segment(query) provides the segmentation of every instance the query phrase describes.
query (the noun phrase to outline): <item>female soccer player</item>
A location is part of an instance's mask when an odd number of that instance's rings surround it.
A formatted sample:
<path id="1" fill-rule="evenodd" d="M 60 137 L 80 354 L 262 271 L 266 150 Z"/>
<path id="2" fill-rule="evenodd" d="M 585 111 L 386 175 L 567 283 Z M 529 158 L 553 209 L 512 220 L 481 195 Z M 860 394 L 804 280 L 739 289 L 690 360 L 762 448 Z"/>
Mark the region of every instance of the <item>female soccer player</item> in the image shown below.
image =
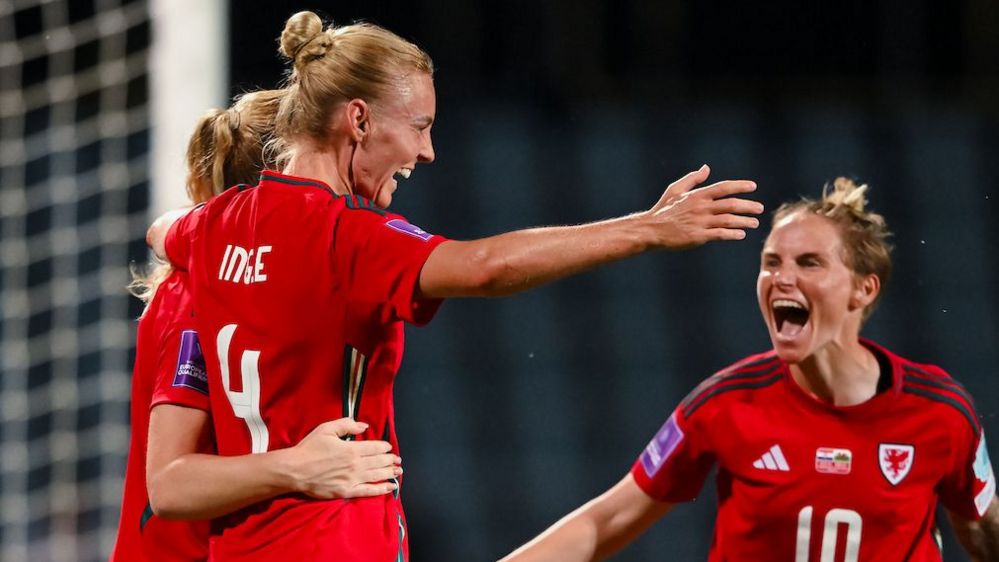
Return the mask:
<path id="1" fill-rule="evenodd" d="M 512 562 L 600 560 L 624 547 L 677 503 L 694 499 L 711 467 L 717 464 L 718 512 L 709 559 L 811 562 L 922 562 L 942 559 L 934 522 L 938 501 L 944 504 L 960 541 L 976 561 L 999 560 L 999 509 L 985 439 L 969 394 L 940 367 L 909 361 L 858 335 L 862 325 L 872 311 L 892 268 L 884 218 L 865 209 L 864 187 L 840 177 L 819 201 L 805 200 L 780 206 L 763 250 L 757 288 L 760 309 L 775 349 L 747 358 L 703 381 L 673 412 L 623 480 L 505 559 Z"/>
<path id="2" fill-rule="evenodd" d="M 148 305 L 139 321 L 131 406 L 131 438 L 118 534 L 111 561 L 145 561 L 202 562 L 208 558 L 208 521 L 168 521 L 159 516 L 177 515 L 206 518 L 285 492 L 304 492 L 323 497 L 351 497 L 391 492 L 392 486 L 380 483 L 396 473 L 399 459 L 390 453 L 391 444 L 381 441 L 345 443 L 338 436 L 362 432 L 363 424 L 345 418 L 322 424 L 294 448 L 250 457 L 223 458 L 210 455 L 169 466 L 169 461 L 185 452 L 214 452 L 208 420 L 208 400 L 204 366 L 192 317 L 191 295 L 187 287 L 188 274 L 160 263 L 149 277 L 139 278 L 132 288 Z M 229 185 L 255 180 L 262 168 L 263 141 L 273 130 L 274 116 L 283 91 L 261 91 L 242 96 L 230 110 L 214 110 L 201 119 L 188 147 L 188 195 L 195 204 L 206 201 Z M 173 479 L 174 474 L 192 488 L 150 502 L 162 480 Z M 149 438 L 150 491 L 147 495 L 147 433 Z M 351 466 L 363 458 L 366 466 L 358 468 Z M 163 504 L 153 516 L 154 504 Z"/>
<path id="3" fill-rule="evenodd" d="M 341 414 L 369 424 L 359 439 L 385 438 L 398 451 L 391 390 L 403 351 L 403 323 L 428 323 L 444 297 L 506 295 L 651 249 L 690 247 L 711 240 L 739 239 L 758 224 L 759 203 L 727 196 L 752 192 L 753 182 L 727 181 L 693 191 L 709 175 L 706 166 L 671 185 L 651 211 L 582 226 L 525 230 L 469 242 L 452 241 L 428 233 L 387 210 L 401 178 L 408 178 L 418 164 L 434 160 L 430 133 L 436 112 L 431 60 L 420 48 L 375 25 L 361 24 L 324 29 L 317 15 L 304 11 L 290 18 L 281 38 L 281 52 L 293 61 L 293 72 L 276 121 L 278 160 L 285 173 L 265 172 L 259 185 L 230 191 L 180 219 L 165 235 L 171 219 L 159 220 L 150 233 L 154 249 L 192 274 L 205 359 L 209 367 L 212 408 L 219 453 L 231 456 L 273 450 L 294 444 L 319 422 Z M 345 501 L 319 501 L 297 496 L 275 498 L 220 520 L 212 551 L 214 560 L 391 560 L 408 558 L 404 516 L 397 495 Z"/>

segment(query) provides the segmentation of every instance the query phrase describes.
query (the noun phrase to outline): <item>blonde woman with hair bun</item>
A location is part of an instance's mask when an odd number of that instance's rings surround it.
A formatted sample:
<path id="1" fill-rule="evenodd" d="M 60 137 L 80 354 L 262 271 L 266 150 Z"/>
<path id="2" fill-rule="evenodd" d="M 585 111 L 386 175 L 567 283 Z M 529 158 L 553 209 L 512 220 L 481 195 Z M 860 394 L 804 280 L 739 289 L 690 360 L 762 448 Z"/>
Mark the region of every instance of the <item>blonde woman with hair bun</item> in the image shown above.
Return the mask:
<path id="1" fill-rule="evenodd" d="M 429 323 L 445 297 L 510 295 L 643 252 L 694 247 L 713 240 L 739 240 L 758 225 L 759 203 L 740 197 L 756 189 L 751 181 L 725 181 L 697 189 L 710 175 L 706 165 L 670 185 L 652 208 L 623 217 L 577 226 L 527 229 L 466 242 L 431 234 L 388 210 L 402 182 L 436 157 L 430 134 L 437 114 L 432 61 L 422 49 L 383 28 L 366 23 L 326 27 L 312 11 L 292 15 L 281 34 L 280 51 L 290 62 L 290 76 L 277 112 L 274 138 L 267 146 L 281 171 L 265 171 L 259 185 L 226 193 L 176 221 L 164 216 L 149 233 L 156 252 L 193 275 L 202 344 L 210 378 L 213 418 L 220 455 L 238 455 L 282 449 L 295 443 L 320 421 L 345 415 L 368 425 L 356 440 L 386 439 L 399 454 L 392 393 L 404 346 L 404 325 Z M 407 525 L 398 493 L 385 496 L 324 502 L 296 494 L 265 501 L 218 521 L 211 554 L 216 561 L 313 560 L 359 561 L 408 559 Z"/>
<path id="2" fill-rule="evenodd" d="M 131 392 L 131 433 L 118 531 L 109 562 L 204 562 L 209 557 L 209 519 L 269 497 L 298 491 L 320 497 L 350 497 L 389 493 L 393 487 L 382 481 L 396 472 L 400 458 L 390 453 L 391 445 L 384 441 L 346 442 L 339 438 L 363 431 L 365 425 L 346 418 L 321 424 L 294 447 L 262 455 L 223 458 L 215 455 L 204 367 L 196 328 L 188 273 L 161 262 L 152 264 L 149 274 L 138 274 L 131 288 L 147 305 L 138 323 L 135 361 Z M 282 90 L 264 90 L 241 95 L 230 109 L 212 109 L 199 120 L 189 142 L 187 191 L 193 204 L 203 204 L 234 184 L 255 182 L 264 166 L 263 147 L 272 132 Z M 178 518 L 201 520 L 172 521 Z"/>
<path id="3" fill-rule="evenodd" d="M 942 504 L 961 543 L 974 561 L 999 560 L 999 504 L 984 434 L 970 394 L 939 366 L 908 360 L 859 335 L 891 273 L 889 234 L 883 217 L 867 209 L 867 186 L 840 177 L 824 188 L 822 197 L 783 204 L 775 213 L 772 228 L 763 248 L 757 283 L 758 303 L 774 349 L 748 357 L 719 371 L 693 390 L 676 408 L 621 481 L 506 558 L 506 562 L 603 560 L 620 550 L 680 503 L 694 500 L 710 470 L 717 467 L 718 508 L 709 560 L 764 560 L 806 562 L 937 562 L 942 559 L 935 513 Z"/>

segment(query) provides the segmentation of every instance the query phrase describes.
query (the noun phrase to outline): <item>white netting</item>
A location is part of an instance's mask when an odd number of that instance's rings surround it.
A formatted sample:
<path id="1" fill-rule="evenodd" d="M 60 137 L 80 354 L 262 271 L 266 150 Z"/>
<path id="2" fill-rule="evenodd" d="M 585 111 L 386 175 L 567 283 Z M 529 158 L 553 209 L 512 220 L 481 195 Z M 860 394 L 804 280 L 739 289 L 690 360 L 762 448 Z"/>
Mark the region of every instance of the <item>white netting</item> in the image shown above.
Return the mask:
<path id="1" fill-rule="evenodd" d="M 127 413 L 135 307 L 122 288 L 128 281 L 128 257 L 141 256 L 148 203 L 149 128 L 147 64 L 150 28 L 148 2 L 120 0 L 3 0 L 0 4 L 0 320 L 0 558 L 4 561 L 91 561 L 105 559 L 114 541 L 128 432 Z"/>

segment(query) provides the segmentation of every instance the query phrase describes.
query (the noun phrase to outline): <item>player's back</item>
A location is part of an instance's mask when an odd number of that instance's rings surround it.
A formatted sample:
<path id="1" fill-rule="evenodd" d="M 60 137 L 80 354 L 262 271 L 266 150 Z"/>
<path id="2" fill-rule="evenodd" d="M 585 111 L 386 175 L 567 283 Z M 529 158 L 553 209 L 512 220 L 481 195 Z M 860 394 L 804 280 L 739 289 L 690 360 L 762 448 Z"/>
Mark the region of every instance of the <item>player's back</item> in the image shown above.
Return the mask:
<path id="1" fill-rule="evenodd" d="M 333 387 L 335 367 L 343 361 L 343 322 L 334 321 L 345 316 L 345 301 L 338 295 L 338 283 L 329 254 L 337 202 L 333 194 L 313 186 L 273 186 L 266 183 L 259 186 L 237 188 L 231 197 L 221 196 L 203 209 L 206 214 L 199 238 L 192 248 L 199 324 L 204 330 L 204 348 L 209 365 L 218 365 L 220 377 L 211 378 L 214 404 L 223 406 L 214 417 L 220 454 L 235 455 L 291 447 L 320 422 L 339 417 L 339 398 Z"/>
<path id="2" fill-rule="evenodd" d="M 154 404 L 167 403 L 203 409 L 208 408 L 202 379 L 193 380 L 178 371 L 183 367 L 192 367 L 186 362 L 193 357 L 184 357 L 179 345 L 183 338 L 182 331 L 193 323 L 191 313 L 193 305 L 187 282 L 188 273 L 174 270 L 161 284 L 138 324 L 135 363 L 133 371 L 130 418 L 131 434 L 117 541 L 110 557 L 111 562 L 195 562 L 208 560 L 208 523 L 199 521 L 166 521 L 154 516 L 149 506 L 146 482 L 146 454 L 150 409 Z"/>
<path id="3" fill-rule="evenodd" d="M 396 337 L 401 355 L 401 326 L 398 321 L 365 310 L 355 299 L 348 303 L 350 260 L 333 260 L 340 215 L 347 203 L 321 184 L 275 174 L 264 177 L 258 187 L 240 186 L 218 197 L 199 211 L 202 215 L 191 245 L 192 274 L 196 277 L 196 303 L 207 363 L 219 376 L 210 377 L 214 424 L 220 455 L 237 455 L 286 448 L 297 443 L 320 423 L 346 415 L 347 396 L 362 389 L 351 387 L 350 366 L 343 359 L 359 349 L 367 357 L 384 350 Z M 383 544 L 388 558 L 398 551 L 398 527 L 402 511 L 393 495 L 363 499 L 322 501 L 292 494 L 255 505 L 220 521 L 213 559 L 269 559 L 279 556 L 310 560 L 333 548 L 321 545 L 319 539 L 346 541 L 335 546 L 343 560 L 364 559 Z M 377 401 L 364 410 L 350 413 L 371 426 L 360 438 L 381 437 L 390 416 Z M 391 376 L 366 382 L 365 392 L 391 392 Z M 352 535 L 331 530 L 347 524 L 357 531 Z M 375 533 L 379 537 L 366 546 L 365 533 Z M 361 548 L 357 557 L 351 557 L 348 548 Z"/>

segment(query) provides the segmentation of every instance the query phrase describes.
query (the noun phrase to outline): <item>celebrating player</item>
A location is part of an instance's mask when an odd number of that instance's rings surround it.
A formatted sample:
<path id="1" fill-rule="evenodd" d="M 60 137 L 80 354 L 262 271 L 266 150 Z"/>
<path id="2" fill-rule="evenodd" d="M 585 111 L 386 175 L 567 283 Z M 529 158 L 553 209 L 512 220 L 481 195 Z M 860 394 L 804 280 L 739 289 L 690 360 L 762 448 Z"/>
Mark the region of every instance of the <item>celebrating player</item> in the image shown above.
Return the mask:
<path id="1" fill-rule="evenodd" d="M 840 177 L 819 201 L 805 200 L 780 206 L 763 250 L 757 286 L 759 305 L 775 349 L 747 358 L 706 379 L 680 403 L 623 480 L 505 559 L 512 562 L 601 560 L 622 548 L 678 503 L 695 499 L 710 468 L 717 464 L 718 512 L 709 559 L 833 562 L 940 561 L 941 548 L 936 537 L 935 512 L 939 501 L 946 507 L 959 540 L 976 561 L 999 560 L 999 505 L 984 436 L 968 392 L 939 367 L 909 361 L 858 335 L 874 307 L 891 270 L 887 230 L 882 216 L 865 210 L 864 187 Z"/>
<path id="2" fill-rule="evenodd" d="M 172 216 L 157 222 L 149 235 L 155 249 L 192 274 L 202 343 L 209 373 L 212 413 L 219 451 L 224 456 L 277 450 L 295 443 L 320 421 L 343 414 L 369 424 L 358 439 L 386 439 L 398 450 L 391 392 L 403 351 L 403 323 L 428 323 L 446 296 L 503 296 L 651 249 L 691 247 L 711 240 L 738 240 L 758 224 L 759 203 L 729 196 L 752 192 L 753 182 L 729 181 L 694 190 L 709 174 L 706 166 L 671 185 L 652 209 L 621 218 L 579 226 L 524 230 L 469 242 L 452 241 L 428 233 L 386 210 L 401 179 L 408 178 L 418 164 L 434 160 L 430 131 L 436 114 L 431 59 L 418 47 L 375 25 L 361 24 L 323 29 L 321 20 L 309 11 L 291 17 L 281 37 L 281 52 L 294 62 L 291 78 L 276 121 L 278 160 L 285 173 L 265 172 L 259 185 L 231 190 L 180 219 L 167 234 Z M 213 560 L 392 560 L 408 558 L 405 521 L 398 495 L 322 502 L 296 495 L 278 497 L 219 520 L 212 548 Z"/>
<path id="3" fill-rule="evenodd" d="M 381 482 L 396 472 L 399 458 L 389 453 L 391 446 L 386 442 L 345 443 L 337 437 L 360 432 L 364 425 L 346 418 L 320 425 L 296 447 L 262 456 L 224 458 L 207 455 L 170 465 L 184 453 L 214 453 L 208 419 L 208 400 L 204 366 L 193 320 L 187 273 L 160 263 L 148 277 L 139 278 L 132 288 L 148 305 L 139 321 L 131 404 L 131 438 L 117 539 L 110 562 L 160 561 L 191 562 L 208 560 L 208 521 L 170 521 L 158 516 L 210 517 L 280 493 L 304 491 L 323 497 L 348 497 L 390 492 L 392 487 Z M 194 203 L 203 203 L 230 184 L 255 180 L 263 166 L 262 142 L 273 130 L 274 116 L 283 91 L 261 91 L 242 96 L 230 110 L 214 110 L 201 119 L 188 147 L 188 195 Z M 363 456 L 371 468 L 359 469 L 350 465 Z M 150 490 L 147 495 L 147 433 Z M 189 483 L 190 490 L 174 485 L 174 480 Z M 165 491 L 150 503 L 158 488 Z"/>

